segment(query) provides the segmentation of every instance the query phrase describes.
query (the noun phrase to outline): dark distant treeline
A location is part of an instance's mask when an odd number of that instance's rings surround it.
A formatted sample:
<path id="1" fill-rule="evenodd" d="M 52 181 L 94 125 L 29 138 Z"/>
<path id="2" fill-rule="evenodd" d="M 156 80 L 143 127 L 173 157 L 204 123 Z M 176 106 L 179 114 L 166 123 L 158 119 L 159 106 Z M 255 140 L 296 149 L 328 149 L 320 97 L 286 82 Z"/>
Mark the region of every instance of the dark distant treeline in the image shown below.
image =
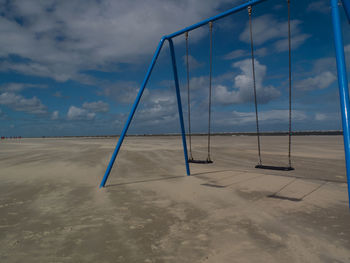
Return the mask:
<path id="1" fill-rule="evenodd" d="M 330 131 L 296 131 L 292 132 L 292 136 L 299 136 L 320 135 L 343 135 L 343 131 L 336 131 L 332 130 Z M 256 132 L 214 132 L 210 134 L 213 136 L 257 136 Z M 98 135 L 94 136 L 43 136 L 40 138 L 110 138 L 119 137 L 119 135 Z M 180 136 L 180 133 L 170 133 L 166 134 L 129 134 L 125 136 L 130 137 L 134 137 L 139 136 L 137 137 L 148 136 Z M 280 131 L 275 132 L 260 132 L 260 136 L 284 136 L 288 135 L 288 132 Z M 192 136 L 207 136 L 207 133 L 193 133 Z"/>

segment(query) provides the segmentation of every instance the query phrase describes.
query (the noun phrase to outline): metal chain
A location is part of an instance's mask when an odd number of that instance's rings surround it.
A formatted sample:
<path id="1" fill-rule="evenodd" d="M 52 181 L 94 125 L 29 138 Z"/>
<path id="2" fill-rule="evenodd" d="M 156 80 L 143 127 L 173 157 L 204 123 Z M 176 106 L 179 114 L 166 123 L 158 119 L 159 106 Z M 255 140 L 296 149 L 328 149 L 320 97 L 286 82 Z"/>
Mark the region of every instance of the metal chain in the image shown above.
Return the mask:
<path id="1" fill-rule="evenodd" d="M 248 8 L 249 19 L 250 35 L 251 50 L 252 68 L 253 81 L 254 93 L 255 110 L 256 120 L 256 127 L 257 135 L 258 149 L 259 165 L 261 165 L 262 164 L 261 157 L 260 136 L 259 125 L 258 111 L 257 96 L 256 87 L 255 68 L 254 49 L 253 41 L 252 26 L 252 20 L 251 16 L 252 12 L 252 8 L 250 5 Z"/>
<path id="2" fill-rule="evenodd" d="M 210 162 L 211 162 L 210 153 L 210 141 L 211 123 L 211 106 L 212 80 L 212 45 L 213 47 L 212 38 L 212 33 L 213 23 L 211 22 L 209 22 L 210 36 L 210 62 L 209 81 L 209 97 L 208 116 L 208 152 L 207 161 Z"/>
<path id="3" fill-rule="evenodd" d="M 192 152 L 191 133 L 191 121 L 190 102 L 190 88 L 189 69 L 189 56 L 188 37 L 188 32 L 185 33 L 186 43 L 186 60 L 187 78 L 187 86 L 188 104 L 188 129 L 189 147 L 189 160 L 193 160 Z"/>
<path id="4" fill-rule="evenodd" d="M 292 79 L 291 73 L 292 75 L 291 68 L 291 35 L 290 16 L 290 0 L 287 0 L 288 6 L 288 34 L 289 54 L 289 140 L 288 155 L 289 167 L 291 167 L 291 146 L 292 126 L 292 110 L 291 106 L 292 102 L 292 82 L 291 77 Z"/>

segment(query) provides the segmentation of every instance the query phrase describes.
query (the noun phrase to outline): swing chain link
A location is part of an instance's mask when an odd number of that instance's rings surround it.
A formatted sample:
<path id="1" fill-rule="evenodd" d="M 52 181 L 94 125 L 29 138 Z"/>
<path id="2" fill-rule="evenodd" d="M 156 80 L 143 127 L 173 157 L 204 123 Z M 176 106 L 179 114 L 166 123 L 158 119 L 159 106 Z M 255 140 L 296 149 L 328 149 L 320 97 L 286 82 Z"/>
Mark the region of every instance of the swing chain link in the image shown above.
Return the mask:
<path id="1" fill-rule="evenodd" d="M 292 105 L 291 107 L 292 101 L 292 80 L 291 57 L 291 33 L 290 10 L 290 0 L 287 0 L 288 8 L 288 43 L 289 71 L 289 120 L 288 143 L 288 168 L 292 170 L 291 161 L 291 146 L 292 126 Z M 258 108 L 257 101 L 256 86 L 255 69 L 254 46 L 253 42 L 252 23 L 252 17 L 251 19 L 252 11 L 252 7 L 248 5 L 249 23 L 251 48 L 252 66 L 253 81 L 254 91 L 254 97 L 256 117 L 257 138 L 258 142 L 258 147 L 259 165 L 263 164 L 261 160 L 260 139 L 259 123 L 258 116 Z"/>
<path id="2" fill-rule="evenodd" d="M 292 106 L 291 108 L 292 100 L 292 82 L 291 55 L 291 32 L 290 13 L 290 0 L 287 0 L 288 6 L 288 48 L 289 54 L 288 52 L 289 60 L 289 140 L 288 153 L 288 157 L 289 167 L 291 167 L 291 146 L 292 126 Z"/>
<path id="3" fill-rule="evenodd" d="M 188 37 L 188 32 L 185 32 L 186 46 L 186 60 L 187 78 L 187 88 L 188 106 L 188 128 L 189 146 L 189 160 L 193 160 L 192 150 L 191 133 L 191 121 L 190 102 L 190 88 L 189 69 L 189 56 Z"/>
<path id="4" fill-rule="evenodd" d="M 209 22 L 210 34 L 210 71 L 209 76 L 210 74 L 209 81 L 209 105 L 208 109 L 209 113 L 208 130 L 208 154 L 207 159 L 206 161 L 202 161 L 194 160 L 192 153 L 191 132 L 191 126 L 190 99 L 190 88 L 189 67 L 189 48 L 188 39 L 189 35 L 188 32 L 185 32 L 186 48 L 186 63 L 187 77 L 187 81 L 188 113 L 188 125 L 189 147 L 189 157 L 188 161 L 190 162 L 197 163 L 212 163 L 212 161 L 210 157 L 210 132 L 211 124 L 210 126 L 211 116 L 211 100 L 212 78 L 212 22 Z"/>
<path id="5" fill-rule="evenodd" d="M 256 130 L 258 146 L 258 153 L 259 163 L 257 164 L 261 165 L 262 163 L 261 156 L 260 137 L 259 123 L 258 110 L 257 96 L 256 87 L 255 67 L 254 48 L 253 38 L 252 27 L 252 20 L 251 16 L 252 12 L 252 7 L 248 5 L 249 22 L 250 36 L 251 50 L 252 70 L 253 81 L 254 99 L 255 108 L 256 124 Z"/>
<path id="6" fill-rule="evenodd" d="M 212 36 L 213 22 L 211 21 L 209 22 L 210 36 L 210 55 L 209 53 L 210 58 L 210 62 L 209 79 L 209 96 L 208 115 L 208 151 L 207 162 L 213 162 L 211 161 L 210 152 L 210 141 L 211 123 L 211 109 L 212 83 L 212 47 L 213 45 L 212 40 Z"/>

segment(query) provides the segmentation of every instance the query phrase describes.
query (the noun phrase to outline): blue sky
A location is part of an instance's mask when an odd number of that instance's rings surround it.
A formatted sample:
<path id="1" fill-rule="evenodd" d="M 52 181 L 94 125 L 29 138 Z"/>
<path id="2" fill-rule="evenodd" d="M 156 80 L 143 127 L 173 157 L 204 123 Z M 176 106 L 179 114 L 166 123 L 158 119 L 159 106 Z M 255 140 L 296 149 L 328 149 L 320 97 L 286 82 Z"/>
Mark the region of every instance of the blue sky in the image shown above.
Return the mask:
<path id="1" fill-rule="evenodd" d="M 240 0 L 200 0 L 158 0 L 140 1 L 85 0 L 57 1 L 16 0 L 10 1 L 0 0 L 0 127 L 0 136 L 51 136 L 119 134 L 130 110 L 160 37 L 245 2 Z M 341 124 L 330 9 L 328 0 L 292 0 L 291 8 L 293 84 L 293 130 L 340 130 Z M 213 36 L 213 87 L 212 130 L 218 132 L 255 131 L 255 123 L 247 12 L 245 10 L 214 23 Z M 253 8 L 254 39 L 255 43 L 257 87 L 261 127 L 263 131 L 279 131 L 288 129 L 288 66 L 287 33 L 287 6 L 284 0 L 270 0 Z M 130 133 L 175 133 L 180 132 L 168 44 L 165 44 L 154 70 L 130 129 Z M 205 132 L 207 128 L 207 110 L 209 59 L 209 27 L 205 26 L 190 33 L 190 60 L 192 127 L 195 132 Z M 174 39 L 180 80 L 185 119 L 187 123 L 187 109 L 186 74 L 184 61 L 185 47 L 184 35 Z M 341 8 L 344 43 L 349 70 L 350 51 L 350 27 Z"/>

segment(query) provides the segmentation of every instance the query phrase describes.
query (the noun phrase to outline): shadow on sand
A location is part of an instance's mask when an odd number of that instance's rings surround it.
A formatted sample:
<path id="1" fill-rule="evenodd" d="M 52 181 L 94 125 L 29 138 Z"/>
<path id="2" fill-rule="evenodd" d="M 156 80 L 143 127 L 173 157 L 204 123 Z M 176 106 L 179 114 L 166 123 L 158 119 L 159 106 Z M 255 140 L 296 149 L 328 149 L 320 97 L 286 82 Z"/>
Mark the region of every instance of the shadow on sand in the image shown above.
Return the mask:
<path id="1" fill-rule="evenodd" d="M 129 182 L 125 182 L 113 184 L 106 185 L 105 187 L 107 188 L 117 186 L 127 185 L 131 184 L 144 183 L 156 181 L 160 181 L 174 179 L 182 178 L 185 176 L 173 176 L 171 177 L 165 177 L 148 179 L 133 181 Z"/>

